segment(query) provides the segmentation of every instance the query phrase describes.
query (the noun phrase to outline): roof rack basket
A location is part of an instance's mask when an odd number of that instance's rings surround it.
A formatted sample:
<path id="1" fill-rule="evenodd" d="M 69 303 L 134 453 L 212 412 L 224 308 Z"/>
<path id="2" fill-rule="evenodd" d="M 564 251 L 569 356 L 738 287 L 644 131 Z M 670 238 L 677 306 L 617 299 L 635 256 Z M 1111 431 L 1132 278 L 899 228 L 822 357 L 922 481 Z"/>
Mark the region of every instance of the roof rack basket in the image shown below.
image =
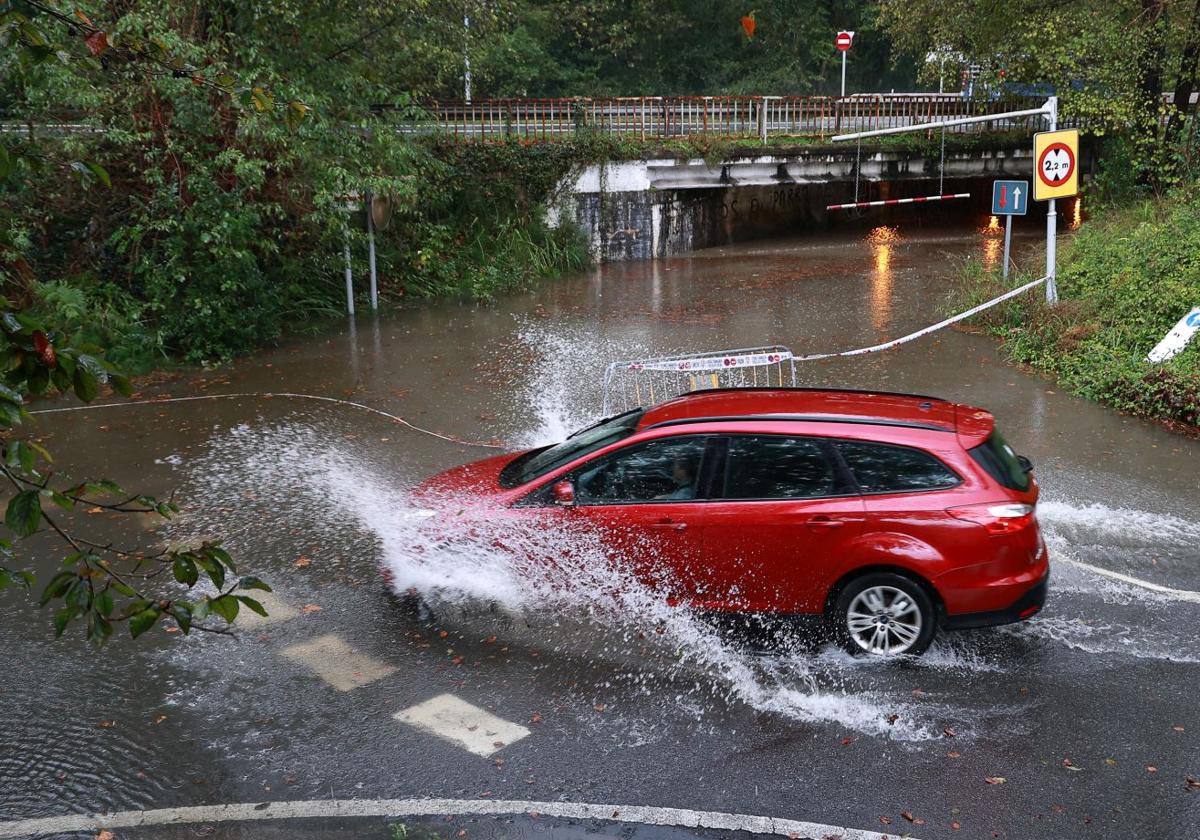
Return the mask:
<path id="1" fill-rule="evenodd" d="M 788 348 L 778 345 L 767 346 L 720 351 L 684 356 L 676 356 L 613 362 L 605 370 L 603 403 L 605 416 L 658 402 L 693 391 L 717 388 L 796 386 L 796 370 L 794 356 Z"/>

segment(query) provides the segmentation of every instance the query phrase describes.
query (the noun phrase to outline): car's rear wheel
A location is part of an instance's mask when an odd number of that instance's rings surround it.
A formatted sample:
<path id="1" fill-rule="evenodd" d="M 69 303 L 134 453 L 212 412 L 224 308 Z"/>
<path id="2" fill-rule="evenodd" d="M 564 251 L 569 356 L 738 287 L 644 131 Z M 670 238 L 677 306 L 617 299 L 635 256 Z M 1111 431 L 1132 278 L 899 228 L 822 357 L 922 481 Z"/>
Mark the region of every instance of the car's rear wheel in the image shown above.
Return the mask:
<path id="1" fill-rule="evenodd" d="M 884 656 L 919 655 L 928 648 L 936 632 L 936 611 L 928 594 L 919 584 L 904 576 L 892 573 L 873 573 L 852 580 L 841 589 L 829 617 L 839 641 L 850 652 L 856 655 Z"/>

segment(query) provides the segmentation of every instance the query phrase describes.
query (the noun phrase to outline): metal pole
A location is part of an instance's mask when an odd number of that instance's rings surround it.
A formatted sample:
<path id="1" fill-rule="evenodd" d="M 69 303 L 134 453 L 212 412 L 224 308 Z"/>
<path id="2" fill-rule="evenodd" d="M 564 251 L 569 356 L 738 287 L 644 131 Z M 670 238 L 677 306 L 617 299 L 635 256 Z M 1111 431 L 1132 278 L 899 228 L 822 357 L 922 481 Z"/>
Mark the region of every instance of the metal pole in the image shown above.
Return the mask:
<path id="1" fill-rule="evenodd" d="M 373 195 L 368 192 L 366 196 L 367 224 L 369 251 L 370 304 L 372 310 L 378 310 L 378 296 L 375 241 L 373 215 Z"/>
<path id="2" fill-rule="evenodd" d="M 1048 200 L 1046 231 L 1047 240 L 1046 249 L 1046 300 L 1049 305 L 1055 305 L 1058 301 L 1058 295 L 1056 281 L 1056 238 L 1057 218 L 1056 199 Z M 1058 105 L 1057 96 L 1050 96 L 1047 103 L 1047 117 L 1050 131 L 1057 130 Z M 1040 176 L 1035 170 L 1034 177 Z M 1035 160 L 1034 167 L 1038 166 Z"/>
<path id="3" fill-rule="evenodd" d="M 470 25 L 469 15 L 464 14 L 464 41 L 463 46 L 464 78 L 464 99 L 466 103 L 470 103 L 472 98 L 472 84 L 469 51 Z"/>
<path id="4" fill-rule="evenodd" d="M 1013 217 L 1011 214 L 1006 216 L 1005 236 L 1004 241 L 1002 278 L 1007 280 L 1009 273 L 1012 223 Z"/>
<path id="5" fill-rule="evenodd" d="M 842 56 L 843 58 L 842 63 L 841 86 L 841 96 L 844 98 L 846 94 L 846 74 L 847 54 L 848 50 L 842 50 Z"/>
<path id="6" fill-rule="evenodd" d="M 1049 116 L 1049 106 L 1045 105 L 1038 108 L 935 121 L 916 123 L 906 126 L 900 126 L 846 134 L 835 135 L 831 140 L 837 142 L 860 139 L 877 136 L 907 133 L 961 125 L 998 121 L 1027 116 Z"/>
<path id="7" fill-rule="evenodd" d="M 355 315 L 354 304 L 353 277 L 349 236 L 347 230 L 344 243 L 345 277 L 347 304 L 347 314 L 351 316 Z"/>

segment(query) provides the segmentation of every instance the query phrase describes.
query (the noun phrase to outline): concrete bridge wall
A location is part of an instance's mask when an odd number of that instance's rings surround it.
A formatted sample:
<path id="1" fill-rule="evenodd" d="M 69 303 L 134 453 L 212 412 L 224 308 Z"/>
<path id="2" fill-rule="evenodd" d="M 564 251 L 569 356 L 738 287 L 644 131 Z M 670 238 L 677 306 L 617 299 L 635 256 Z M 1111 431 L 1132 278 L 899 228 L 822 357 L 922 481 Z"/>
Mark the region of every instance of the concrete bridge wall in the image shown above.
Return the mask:
<path id="1" fill-rule="evenodd" d="M 776 151 L 720 162 L 662 159 L 619 162 L 591 166 L 563 188 L 558 206 L 552 209 L 552 219 L 570 218 L 588 234 L 594 260 L 601 262 L 653 259 L 755 238 L 823 227 L 848 218 L 845 211 L 825 211 L 826 204 L 854 201 L 857 162 L 859 200 L 911 197 L 939 193 L 938 155 L 896 151 L 864 151 L 858 159 L 852 146 L 838 149 Z M 972 211 L 985 212 L 990 200 L 990 181 L 996 178 L 1031 178 L 1032 148 L 1027 146 L 947 154 L 943 192 L 973 192 Z M 956 215 L 962 214 L 962 202 L 943 205 Z M 931 205 L 927 209 L 934 215 L 948 210 Z M 886 220 L 887 208 L 880 208 L 879 218 Z"/>

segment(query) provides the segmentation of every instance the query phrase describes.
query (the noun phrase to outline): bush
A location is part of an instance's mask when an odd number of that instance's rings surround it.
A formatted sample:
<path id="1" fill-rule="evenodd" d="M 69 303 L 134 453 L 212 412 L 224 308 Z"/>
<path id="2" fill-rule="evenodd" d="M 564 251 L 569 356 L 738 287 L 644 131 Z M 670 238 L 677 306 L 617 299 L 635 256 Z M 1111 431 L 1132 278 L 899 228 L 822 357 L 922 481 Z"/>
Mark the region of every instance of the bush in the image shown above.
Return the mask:
<path id="1" fill-rule="evenodd" d="M 1200 303 L 1200 205 L 1195 202 L 1197 187 L 1182 188 L 1163 199 L 1145 199 L 1125 207 L 1107 206 L 1078 232 L 1062 251 L 1058 278 L 1061 301 L 1051 308 L 1036 293 L 1020 297 L 977 316 L 989 331 L 1002 338 L 1007 352 L 1016 361 L 1050 373 L 1081 396 L 1097 400 L 1134 415 L 1169 421 L 1194 431 L 1200 428 L 1200 347 L 1195 344 L 1161 366 L 1145 362 L 1146 355 L 1184 313 Z M 980 302 L 1002 292 L 999 278 L 974 264 L 967 270 L 962 303 Z"/>

